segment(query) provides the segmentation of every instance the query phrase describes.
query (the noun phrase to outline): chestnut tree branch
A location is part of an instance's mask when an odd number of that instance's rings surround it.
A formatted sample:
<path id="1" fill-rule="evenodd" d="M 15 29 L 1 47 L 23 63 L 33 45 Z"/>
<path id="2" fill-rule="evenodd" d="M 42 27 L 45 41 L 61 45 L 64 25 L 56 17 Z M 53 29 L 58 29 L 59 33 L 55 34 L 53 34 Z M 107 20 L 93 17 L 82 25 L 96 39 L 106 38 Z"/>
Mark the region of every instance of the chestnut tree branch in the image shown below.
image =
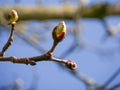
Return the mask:
<path id="1" fill-rule="evenodd" d="M 1 53 L 0 51 L 0 56 L 4 56 L 6 50 L 9 48 L 13 41 L 14 30 L 15 24 L 11 24 L 11 32 L 9 38 L 7 42 L 2 49 Z"/>
<path id="2" fill-rule="evenodd" d="M 14 63 L 27 64 L 35 65 L 37 63 L 35 62 L 42 61 L 52 61 L 52 54 L 51 53 L 47 53 L 39 56 L 32 57 L 18 58 L 13 56 L 7 57 L 0 57 L 0 61 L 9 61 Z M 54 61 L 55 61 L 55 60 L 54 59 Z M 59 62 L 59 61 L 58 60 L 58 62 Z"/>
<path id="3" fill-rule="evenodd" d="M 53 52 L 55 49 L 58 43 L 59 42 L 55 42 L 54 40 L 52 48 L 47 52 Z"/>
<path id="4" fill-rule="evenodd" d="M 68 68 L 73 70 L 77 68 L 77 66 L 73 61 L 69 60 L 65 60 L 54 57 L 52 52 L 48 52 L 44 54 L 39 56 L 29 57 L 22 58 L 18 58 L 14 56 L 6 57 L 0 57 L 0 61 L 2 61 L 6 62 L 7 61 L 15 63 L 23 64 L 27 64 L 28 66 L 28 64 L 32 65 L 36 65 L 36 62 L 45 61 L 52 61 L 62 63 L 67 67 L 68 67 Z"/>
<path id="5" fill-rule="evenodd" d="M 18 20 L 18 15 L 16 10 L 12 10 L 10 14 L 9 15 L 9 24 L 12 26 L 10 36 L 7 42 L 4 46 L 2 50 L 2 52 L 0 52 L 0 61 L 5 61 L 3 62 L 7 61 L 15 63 L 24 64 L 36 65 L 36 62 L 41 61 L 53 61 L 57 62 L 62 63 L 67 67 L 72 70 L 76 69 L 77 67 L 76 63 L 71 60 L 64 60 L 57 58 L 53 56 L 53 52 L 58 44 L 60 42 L 65 38 L 66 32 L 66 25 L 64 21 L 60 22 L 53 30 L 52 34 L 53 40 L 53 44 L 50 50 L 48 50 L 48 52 L 39 56 L 30 57 L 18 58 L 14 56 L 7 57 L 5 56 L 4 55 L 5 52 L 12 43 L 13 42 L 14 28 L 15 25 L 17 20 Z"/>

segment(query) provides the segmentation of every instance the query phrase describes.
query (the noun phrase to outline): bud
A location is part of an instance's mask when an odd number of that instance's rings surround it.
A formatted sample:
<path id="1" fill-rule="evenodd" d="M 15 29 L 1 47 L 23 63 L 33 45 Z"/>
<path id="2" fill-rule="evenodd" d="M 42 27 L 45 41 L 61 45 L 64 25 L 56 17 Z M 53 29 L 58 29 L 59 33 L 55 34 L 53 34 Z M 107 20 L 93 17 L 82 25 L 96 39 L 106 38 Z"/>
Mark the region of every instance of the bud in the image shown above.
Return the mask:
<path id="1" fill-rule="evenodd" d="M 68 60 L 65 65 L 66 67 L 72 70 L 75 70 L 77 68 L 77 64 L 71 60 Z"/>
<path id="2" fill-rule="evenodd" d="M 18 21 L 18 16 L 17 11 L 13 10 L 9 13 L 8 17 L 9 19 L 9 24 L 16 24 L 17 19 Z"/>
<path id="3" fill-rule="evenodd" d="M 54 41 L 59 42 L 63 40 L 66 34 L 66 25 L 64 21 L 61 22 L 53 29 L 52 36 L 54 40 Z"/>

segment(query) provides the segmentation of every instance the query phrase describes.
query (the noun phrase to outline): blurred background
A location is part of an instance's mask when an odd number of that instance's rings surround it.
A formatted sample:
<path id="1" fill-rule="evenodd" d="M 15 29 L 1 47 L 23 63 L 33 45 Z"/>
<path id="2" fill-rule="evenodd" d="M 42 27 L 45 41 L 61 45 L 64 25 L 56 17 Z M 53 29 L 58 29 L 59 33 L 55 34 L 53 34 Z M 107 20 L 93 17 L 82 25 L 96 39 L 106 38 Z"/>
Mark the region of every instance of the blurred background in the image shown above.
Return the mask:
<path id="1" fill-rule="evenodd" d="M 8 39 L 10 31 L 10 26 L 8 25 L 7 16 L 11 9 L 15 9 L 18 12 L 19 18 L 18 22 L 15 28 L 14 42 L 6 52 L 6 56 L 27 57 L 37 56 L 42 54 L 46 52 L 51 48 L 53 40 L 52 39 L 51 33 L 53 29 L 59 22 L 64 20 L 66 24 L 67 28 L 67 34 L 65 39 L 59 44 L 54 52 L 55 56 L 60 58 L 73 60 L 77 63 L 78 67 L 76 71 L 70 71 L 60 64 L 53 62 L 39 62 L 34 66 L 19 64 L 14 64 L 10 62 L 0 62 L 0 90 L 120 90 L 120 32 L 119 34 L 120 28 L 120 0 L 0 0 L 0 48 L 1 50 Z"/>

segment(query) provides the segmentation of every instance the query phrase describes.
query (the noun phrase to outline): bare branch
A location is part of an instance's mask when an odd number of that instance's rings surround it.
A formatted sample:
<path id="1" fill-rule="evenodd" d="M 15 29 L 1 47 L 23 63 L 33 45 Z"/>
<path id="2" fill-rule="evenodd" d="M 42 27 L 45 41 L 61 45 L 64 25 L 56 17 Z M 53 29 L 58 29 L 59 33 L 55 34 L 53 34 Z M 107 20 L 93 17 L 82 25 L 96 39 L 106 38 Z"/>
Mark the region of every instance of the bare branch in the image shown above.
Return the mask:
<path id="1" fill-rule="evenodd" d="M 23 34 L 16 32 L 14 33 L 23 40 L 34 48 L 38 51 L 42 53 L 45 53 L 47 51 L 41 46 L 37 44 L 39 43 L 34 42 L 33 44 L 32 40 L 28 37 L 27 37 Z"/>
<path id="2" fill-rule="evenodd" d="M 113 75 L 108 79 L 104 85 L 105 87 L 109 85 L 120 73 L 120 66 Z"/>
<path id="3" fill-rule="evenodd" d="M 9 38 L 7 42 L 4 46 L 2 50 L 2 52 L 0 52 L 0 56 L 4 56 L 6 50 L 9 48 L 13 41 L 14 29 L 15 24 L 11 24 L 11 32 Z"/>
<path id="4" fill-rule="evenodd" d="M 55 42 L 54 40 L 52 48 L 47 52 L 53 52 L 55 49 L 58 43 L 59 42 Z"/>
<path id="5" fill-rule="evenodd" d="M 24 64 L 36 65 L 36 62 L 43 61 L 53 61 L 57 62 L 62 63 L 67 67 L 72 70 L 76 69 L 77 68 L 77 64 L 71 60 L 64 60 L 57 58 L 56 59 L 53 55 L 53 52 L 58 44 L 59 42 L 63 40 L 66 33 L 66 26 L 63 20 L 62 22 L 61 22 L 56 26 L 58 27 L 53 30 L 54 36 L 55 36 L 57 37 L 53 37 L 53 44 L 50 50 L 48 50 L 48 52 L 40 56 L 28 57 L 22 58 L 18 58 L 13 56 L 9 57 L 0 57 L 0 61 L 7 61 L 15 63 Z M 1 51 L 5 51 L 3 53 L 4 55 L 4 53 L 7 49 L 9 46 L 10 45 L 11 45 L 11 41 L 13 41 L 13 37 L 14 25 L 16 24 L 10 24 L 12 25 L 12 29 L 11 31 L 12 33 L 10 35 L 10 40 L 9 38 L 8 43 L 10 43 L 10 44 L 6 44 L 4 47 L 6 48 Z"/>
<path id="6" fill-rule="evenodd" d="M 119 83 L 111 87 L 110 90 L 115 90 L 116 88 L 120 88 L 120 81 Z"/>
<path id="7" fill-rule="evenodd" d="M 52 52 L 47 52 L 47 53 L 40 56 L 30 57 L 22 58 L 18 58 L 13 56 L 9 57 L 0 57 L 0 61 L 5 61 L 6 62 L 7 61 L 15 63 L 23 64 L 27 64 L 28 66 L 28 64 L 32 65 L 36 65 L 36 62 L 45 61 L 53 61 L 65 64 L 66 68 L 67 66 L 68 68 L 73 70 L 77 68 L 77 67 L 76 63 L 70 60 L 65 60 L 53 57 L 53 56 Z"/>

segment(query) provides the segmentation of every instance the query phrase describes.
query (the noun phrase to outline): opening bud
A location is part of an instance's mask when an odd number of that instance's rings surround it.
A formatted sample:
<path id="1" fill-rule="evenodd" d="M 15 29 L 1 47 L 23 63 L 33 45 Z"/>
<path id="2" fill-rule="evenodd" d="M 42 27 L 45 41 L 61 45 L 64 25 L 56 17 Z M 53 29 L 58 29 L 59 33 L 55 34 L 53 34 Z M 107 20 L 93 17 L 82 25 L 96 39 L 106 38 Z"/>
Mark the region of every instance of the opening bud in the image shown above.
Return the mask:
<path id="1" fill-rule="evenodd" d="M 8 16 L 9 20 L 9 24 L 16 24 L 16 22 L 18 19 L 18 15 L 16 10 L 12 10 L 9 14 Z"/>
<path id="2" fill-rule="evenodd" d="M 65 65 L 66 67 L 72 70 L 78 69 L 77 68 L 77 64 L 71 60 L 68 60 Z"/>
<path id="3" fill-rule="evenodd" d="M 53 29 L 52 36 L 54 40 L 54 41 L 58 42 L 62 41 L 65 37 L 66 33 L 66 25 L 64 21 L 61 22 Z"/>

